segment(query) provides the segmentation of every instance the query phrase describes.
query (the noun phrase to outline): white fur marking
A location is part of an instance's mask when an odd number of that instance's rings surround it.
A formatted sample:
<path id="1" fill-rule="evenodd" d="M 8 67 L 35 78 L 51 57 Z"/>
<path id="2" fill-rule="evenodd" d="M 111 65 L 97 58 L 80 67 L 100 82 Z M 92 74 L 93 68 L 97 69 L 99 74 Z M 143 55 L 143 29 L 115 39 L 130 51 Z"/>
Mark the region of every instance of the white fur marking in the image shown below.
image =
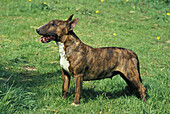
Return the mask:
<path id="1" fill-rule="evenodd" d="M 60 65 L 63 69 L 69 73 L 70 73 L 69 69 L 69 65 L 70 65 L 68 60 L 67 59 L 66 54 L 64 48 L 64 44 L 60 42 L 57 42 L 59 48 L 60 60 Z"/>

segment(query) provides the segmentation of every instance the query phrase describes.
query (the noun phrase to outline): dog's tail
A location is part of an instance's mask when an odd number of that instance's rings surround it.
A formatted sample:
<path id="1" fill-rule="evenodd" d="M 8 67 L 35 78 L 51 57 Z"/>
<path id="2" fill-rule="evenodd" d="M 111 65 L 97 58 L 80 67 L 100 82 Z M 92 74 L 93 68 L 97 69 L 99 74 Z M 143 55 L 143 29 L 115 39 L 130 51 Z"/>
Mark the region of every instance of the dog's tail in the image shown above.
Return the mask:
<path id="1" fill-rule="evenodd" d="M 140 65 L 138 57 L 137 60 L 138 61 L 137 64 L 137 68 L 139 76 L 140 81 L 142 84 L 142 80 L 140 74 Z"/>

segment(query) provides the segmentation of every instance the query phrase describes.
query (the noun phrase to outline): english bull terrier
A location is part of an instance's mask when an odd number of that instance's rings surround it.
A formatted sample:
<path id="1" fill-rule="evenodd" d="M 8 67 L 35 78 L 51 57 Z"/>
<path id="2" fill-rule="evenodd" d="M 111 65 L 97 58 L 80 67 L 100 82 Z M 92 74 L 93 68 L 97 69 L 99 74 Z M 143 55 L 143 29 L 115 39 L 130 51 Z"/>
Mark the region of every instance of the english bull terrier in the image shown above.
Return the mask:
<path id="1" fill-rule="evenodd" d="M 146 88 L 142 85 L 142 81 L 140 76 L 139 65 L 139 61 L 137 55 L 132 51 L 128 49 L 117 47 L 109 47 L 97 48 L 93 48 L 83 43 L 77 36 L 73 31 L 73 29 L 77 24 L 79 19 L 77 18 L 72 20 L 73 14 L 66 21 L 60 20 L 53 20 L 44 25 L 41 26 L 37 29 L 36 30 L 39 35 L 42 35 L 41 40 L 42 43 L 46 43 L 51 41 L 55 41 L 57 44 L 59 48 L 60 61 L 60 65 L 62 70 L 62 81 L 63 79 L 62 95 L 65 99 L 68 92 L 70 82 L 71 74 L 75 79 L 75 99 L 73 105 L 77 105 L 81 102 L 80 101 L 82 86 L 82 82 L 84 81 L 95 80 L 99 80 L 105 78 L 111 78 L 116 75 L 119 74 L 126 82 L 130 88 L 135 89 L 137 90 L 139 94 L 141 99 L 145 99 Z"/>

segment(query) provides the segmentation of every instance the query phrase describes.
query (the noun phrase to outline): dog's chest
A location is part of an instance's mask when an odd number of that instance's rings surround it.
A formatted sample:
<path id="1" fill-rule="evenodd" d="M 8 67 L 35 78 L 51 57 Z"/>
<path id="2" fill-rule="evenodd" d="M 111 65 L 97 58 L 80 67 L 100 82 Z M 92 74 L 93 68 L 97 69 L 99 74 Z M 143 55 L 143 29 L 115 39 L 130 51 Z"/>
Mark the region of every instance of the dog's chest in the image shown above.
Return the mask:
<path id="1" fill-rule="evenodd" d="M 70 65 L 68 60 L 67 59 L 66 54 L 64 48 L 64 44 L 60 42 L 57 42 L 59 48 L 60 60 L 60 65 L 63 69 L 69 73 L 70 73 L 69 69 L 69 65 Z"/>

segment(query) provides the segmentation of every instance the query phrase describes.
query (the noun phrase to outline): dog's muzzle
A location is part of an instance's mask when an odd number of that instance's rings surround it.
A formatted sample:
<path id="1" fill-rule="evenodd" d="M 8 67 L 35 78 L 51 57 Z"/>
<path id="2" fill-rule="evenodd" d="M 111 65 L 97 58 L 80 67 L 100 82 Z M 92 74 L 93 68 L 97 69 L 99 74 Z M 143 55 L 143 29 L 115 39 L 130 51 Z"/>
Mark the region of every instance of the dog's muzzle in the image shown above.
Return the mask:
<path id="1" fill-rule="evenodd" d="M 40 33 L 40 29 L 36 29 L 36 31 L 39 35 L 43 35 L 42 36 L 40 40 L 42 43 L 47 43 L 51 41 L 56 39 L 56 35 L 46 35 L 48 34 L 45 35 Z"/>

